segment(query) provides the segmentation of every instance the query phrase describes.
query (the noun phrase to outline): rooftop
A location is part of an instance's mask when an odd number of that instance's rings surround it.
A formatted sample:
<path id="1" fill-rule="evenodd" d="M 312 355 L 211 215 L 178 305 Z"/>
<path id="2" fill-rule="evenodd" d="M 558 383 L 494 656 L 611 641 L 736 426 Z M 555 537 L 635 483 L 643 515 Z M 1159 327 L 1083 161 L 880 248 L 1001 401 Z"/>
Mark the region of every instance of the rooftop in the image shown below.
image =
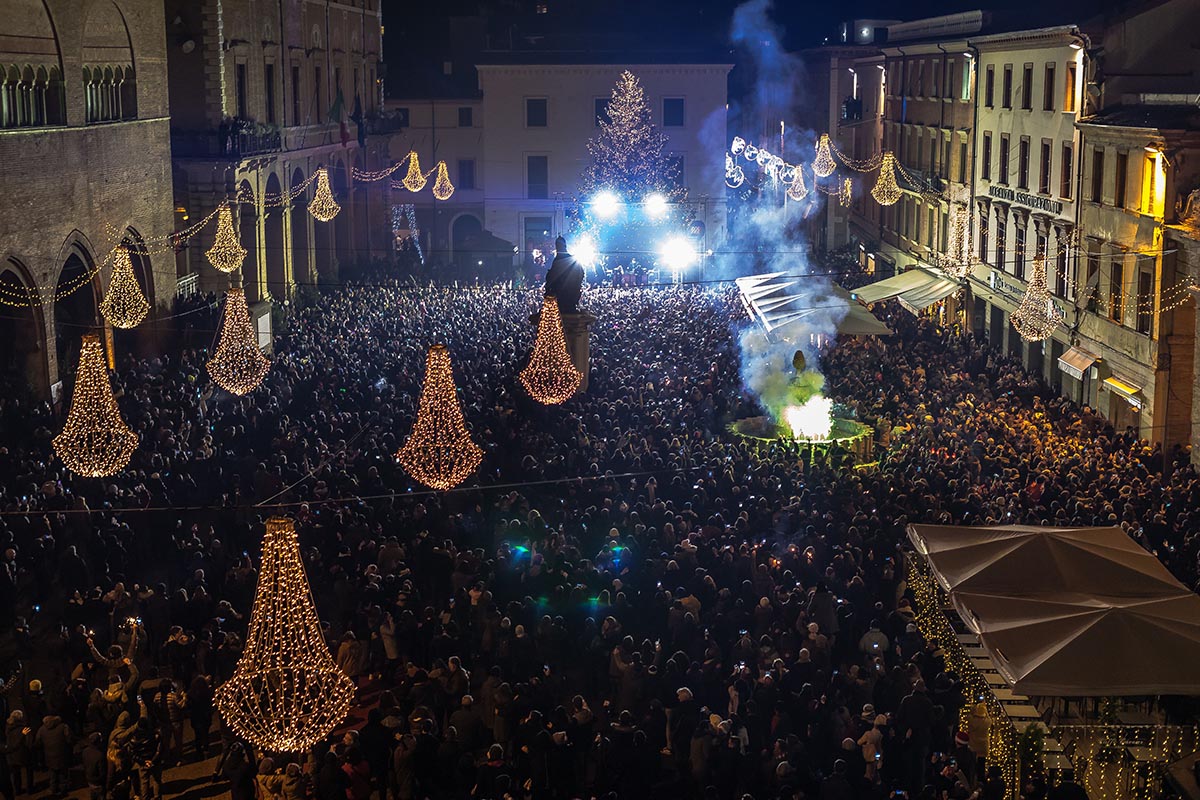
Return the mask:
<path id="1" fill-rule="evenodd" d="M 1163 130 L 1179 130 L 1200 131 L 1200 107 L 1193 105 L 1129 105 L 1123 104 L 1108 108 L 1100 113 L 1080 120 L 1080 124 L 1089 125 Z"/>

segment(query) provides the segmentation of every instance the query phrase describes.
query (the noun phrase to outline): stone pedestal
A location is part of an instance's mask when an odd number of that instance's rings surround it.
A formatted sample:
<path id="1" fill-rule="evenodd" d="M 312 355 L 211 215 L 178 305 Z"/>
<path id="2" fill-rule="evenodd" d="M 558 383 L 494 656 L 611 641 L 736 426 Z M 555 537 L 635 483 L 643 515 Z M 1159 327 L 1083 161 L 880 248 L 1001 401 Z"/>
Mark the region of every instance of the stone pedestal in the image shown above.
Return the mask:
<path id="1" fill-rule="evenodd" d="M 575 368 L 581 372 L 583 377 L 578 392 L 586 392 L 589 384 L 590 362 L 590 326 L 596 321 L 597 317 L 585 311 L 578 311 L 574 313 L 566 313 L 562 314 L 564 334 L 567 348 Z"/>

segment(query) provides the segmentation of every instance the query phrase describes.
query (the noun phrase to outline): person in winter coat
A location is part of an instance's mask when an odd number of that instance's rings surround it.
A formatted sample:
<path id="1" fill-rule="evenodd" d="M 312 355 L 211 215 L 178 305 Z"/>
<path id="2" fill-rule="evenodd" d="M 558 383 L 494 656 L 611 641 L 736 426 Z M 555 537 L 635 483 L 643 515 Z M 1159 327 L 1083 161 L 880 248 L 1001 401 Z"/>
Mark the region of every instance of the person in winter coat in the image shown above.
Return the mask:
<path id="1" fill-rule="evenodd" d="M 210 746 L 212 722 L 214 714 L 211 676 L 198 674 L 192 681 L 187 693 L 187 713 L 193 731 L 195 748 L 200 759 L 205 760 Z"/>
<path id="2" fill-rule="evenodd" d="M 32 791 L 34 779 L 32 747 L 32 731 L 27 722 L 24 712 L 20 710 L 13 710 L 6 721 L 5 757 L 11 771 L 14 790 L 17 795 Z"/>
<path id="3" fill-rule="evenodd" d="M 158 800 L 161 796 L 162 770 L 162 740 L 157 726 L 148 718 L 144 717 L 138 719 L 129 738 L 129 749 L 138 783 L 138 796 L 140 800 Z"/>
<path id="4" fill-rule="evenodd" d="M 874 784 L 878 782 L 882 756 L 882 747 L 884 739 L 884 729 L 887 723 L 887 716 L 880 714 L 875 717 L 872 728 L 868 730 L 856 741 L 861 747 L 862 756 L 865 764 L 865 777 L 870 783 Z"/>
<path id="5" fill-rule="evenodd" d="M 317 773 L 315 797 L 319 800 L 346 800 L 349 783 L 349 779 L 343 771 L 336 754 L 331 750 L 325 753 L 320 768 Z"/>
<path id="6" fill-rule="evenodd" d="M 45 716 L 43 723 L 35 735 L 35 746 L 41 749 L 44 763 L 50 774 L 51 792 L 56 795 L 65 793 L 68 788 L 68 771 L 72 763 L 72 738 L 69 727 L 63 722 L 62 718 L 55 715 Z"/>
<path id="7" fill-rule="evenodd" d="M 266 757 L 260 761 L 255 780 L 256 800 L 282 800 L 283 775 L 275 767 L 273 759 Z"/>
<path id="8" fill-rule="evenodd" d="M 103 800 L 107 782 L 107 757 L 105 745 L 102 735 L 97 732 L 89 735 L 81 755 L 84 777 L 88 787 L 90 800 Z"/>
<path id="9" fill-rule="evenodd" d="M 231 741 L 219 760 L 217 765 L 216 774 L 228 782 L 231 800 L 253 800 L 255 789 L 255 777 L 253 768 L 249 761 L 244 747 L 240 742 Z"/>

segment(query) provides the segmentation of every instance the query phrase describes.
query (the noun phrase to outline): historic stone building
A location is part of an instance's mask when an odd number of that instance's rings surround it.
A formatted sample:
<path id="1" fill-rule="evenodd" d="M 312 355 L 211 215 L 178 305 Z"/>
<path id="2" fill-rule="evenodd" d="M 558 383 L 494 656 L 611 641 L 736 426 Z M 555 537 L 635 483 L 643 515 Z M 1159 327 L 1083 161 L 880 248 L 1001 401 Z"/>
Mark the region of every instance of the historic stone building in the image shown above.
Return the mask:
<path id="1" fill-rule="evenodd" d="M 388 165 L 386 137 L 369 135 L 361 146 L 357 120 L 373 132 L 380 101 L 381 20 L 378 0 L 283 0 L 267 3 L 250 0 L 167 0 L 166 24 L 172 112 L 171 133 L 174 163 L 176 227 L 183 229 L 224 202 L 234 203 L 241 244 L 249 251 L 240 274 L 264 346 L 270 341 L 270 301 L 285 302 L 297 287 L 336 281 L 340 266 L 363 264 L 388 252 L 388 180 L 355 181 L 354 170 L 377 171 Z M 180 275 L 188 290 L 221 291 L 228 285 L 227 277 L 211 268 L 204 256 L 216 229 L 211 224 L 182 252 Z M 324 166 L 342 211 L 329 223 L 317 222 L 306 209 L 316 186 L 305 183 Z"/>
<path id="2" fill-rule="evenodd" d="M 105 330 L 110 355 L 153 343 L 159 333 L 158 318 L 170 303 L 176 291 L 175 257 L 165 242 L 172 229 L 172 191 L 163 6 L 160 0 L 3 0 L 0 9 L 0 187 L 0 327 L 0 368 L 7 393 L 19 393 L 24 386 L 40 397 L 62 399 L 62 378 L 73 373 L 82 335 L 103 325 L 98 308 L 109 278 L 108 254 L 120 241 L 139 246 L 146 252 L 133 258 L 139 282 L 155 308 L 135 333 Z"/>

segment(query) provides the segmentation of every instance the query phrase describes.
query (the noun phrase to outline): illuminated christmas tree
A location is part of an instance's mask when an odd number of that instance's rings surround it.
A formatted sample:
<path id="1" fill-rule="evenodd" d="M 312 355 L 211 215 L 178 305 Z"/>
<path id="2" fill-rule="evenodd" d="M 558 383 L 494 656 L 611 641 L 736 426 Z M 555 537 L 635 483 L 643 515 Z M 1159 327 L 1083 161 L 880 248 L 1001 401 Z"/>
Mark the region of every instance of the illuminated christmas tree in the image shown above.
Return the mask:
<path id="1" fill-rule="evenodd" d="M 648 195 L 656 192 L 671 200 L 683 199 L 683 190 L 676 187 L 677 167 L 665 151 L 670 139 L 652 123 L 652 112 L 637 76 L 625 70 L 618 78 L 604 115 L 599 120 L 600 133 L 586 144 L 591 159 L 582 176 L 580 188 L 585 197 L 601 190 L 612 191 L 627 202 L 640 202 Z"/>
<path id="2" fill-rule="evenodd" d="M 277 753 L 302 753 L 324 738 L 345 719 L 355 694 L 355 685 L 335 664 L 325 641 L 301 557 L 293 520 L 283 517 L 271 517 L 266 524 L 261 567 L 244 650 L 233 675 L 217 690 L 215 700 L 224 721 L 238 736 L 267 751 Z"/>

